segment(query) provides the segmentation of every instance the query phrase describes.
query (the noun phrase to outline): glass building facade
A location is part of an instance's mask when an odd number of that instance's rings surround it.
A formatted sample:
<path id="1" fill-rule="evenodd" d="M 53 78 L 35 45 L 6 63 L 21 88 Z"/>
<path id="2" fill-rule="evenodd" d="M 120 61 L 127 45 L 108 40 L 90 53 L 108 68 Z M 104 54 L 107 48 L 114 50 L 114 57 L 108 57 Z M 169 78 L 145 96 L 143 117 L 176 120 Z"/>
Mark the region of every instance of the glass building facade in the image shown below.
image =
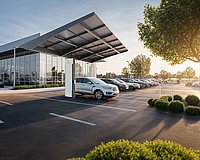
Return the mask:
<path id="1" fill-rule="evenodd" d="M 33 53 L 29 54 L 23 55 L 16 57 L 16 66 L 15 71 L 16 75 L 15 82 L 16 80 L 16 85 L 22 85 L 43 84 L 54 84 L 63 83 L 64 85 L 65 79 L 65 57 L 58 56 L 44 53 Z M 2 79 L 7 85 L 11 85 L 13 84 L 14 74 L 14 58 L 8 58 L 6 59 L 0 59 L 0 79 Z M 78 77 L 84 77 L 89 76 L 93 77 L 96 76 L 96 64 L 77 60 L 75 62 L 75 76 Z"/>

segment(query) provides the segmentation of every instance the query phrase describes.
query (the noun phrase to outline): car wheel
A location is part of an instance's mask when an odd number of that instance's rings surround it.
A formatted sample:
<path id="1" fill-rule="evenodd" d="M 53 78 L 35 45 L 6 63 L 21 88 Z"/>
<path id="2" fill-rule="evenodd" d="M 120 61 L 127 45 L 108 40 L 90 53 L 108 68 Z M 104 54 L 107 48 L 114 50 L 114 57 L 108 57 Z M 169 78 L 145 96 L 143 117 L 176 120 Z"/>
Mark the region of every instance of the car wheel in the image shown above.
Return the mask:
<path id="1" fill-rule="evenodd" d="M 104 95 L 102 91 L 98 90 L 96 91 L 95 92 L 95 98 L 99 100 L 103 99 Z"/>

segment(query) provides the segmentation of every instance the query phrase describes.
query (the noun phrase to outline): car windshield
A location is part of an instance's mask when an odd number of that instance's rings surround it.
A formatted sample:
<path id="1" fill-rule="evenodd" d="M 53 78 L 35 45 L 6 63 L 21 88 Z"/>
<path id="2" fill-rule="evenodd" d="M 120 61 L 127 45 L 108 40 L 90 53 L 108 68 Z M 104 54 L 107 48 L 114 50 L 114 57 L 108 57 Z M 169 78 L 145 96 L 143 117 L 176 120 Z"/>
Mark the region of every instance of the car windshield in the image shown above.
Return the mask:
<path id="1" fill-rule="evenodd" d="M 114 79 L 112 79 L 113 82 L 118 84 L 122 83 Z"/>
<path id="2" fill-rule="evenodd" d="M 117 81 L 122 82 L 120 83 L 125 83 L 123 80 L 117 79 Z"/>
<path id="3" fill-rule="evenodd" d="M 107 84 L 105 82 L 97 78 L 89 78 L 91 81 L 97 84 Z"/>

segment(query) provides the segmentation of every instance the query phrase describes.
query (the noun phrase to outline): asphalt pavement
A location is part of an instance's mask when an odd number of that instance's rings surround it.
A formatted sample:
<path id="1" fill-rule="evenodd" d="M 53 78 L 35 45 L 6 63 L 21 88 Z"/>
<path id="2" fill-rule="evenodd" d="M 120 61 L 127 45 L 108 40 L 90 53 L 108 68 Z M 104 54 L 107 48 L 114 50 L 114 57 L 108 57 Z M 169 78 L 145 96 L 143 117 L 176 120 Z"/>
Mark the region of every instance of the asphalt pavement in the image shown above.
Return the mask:
<path id="1" fill-rule="evenodd" d="M 164 85 L 161 87 L 156 87 L 134 91 L 121 93 L 117 98 L 107 99 L 101 101 L 95 100 L 93 96 L 80 96 L 74 99 L 64 98 L 64 91 L 57 91 L 33 93 L 0 94 L 0 159 L 9 160 L 63 160 L 68 158 L 84 156 L 90 150 L 102 142 L 107 142 L 111 140 L 124 139 L 134 140 L 142 142 L 148 140 L 160 139 L 171 140 L 181 144 L 187 148 L 191 147 L 195 149 L 200 149 L 200 117 L 189 117 L 182 114 L 170 114 L 158 111 L 147 107 L 146 101 L 150 98 L 156 98 L 163 95 L 179 94 L 185 96 L 189 93 L 192 94 L 200 95 L 200 90 L 193 88 L 187 88 L 182 85 Z"/>

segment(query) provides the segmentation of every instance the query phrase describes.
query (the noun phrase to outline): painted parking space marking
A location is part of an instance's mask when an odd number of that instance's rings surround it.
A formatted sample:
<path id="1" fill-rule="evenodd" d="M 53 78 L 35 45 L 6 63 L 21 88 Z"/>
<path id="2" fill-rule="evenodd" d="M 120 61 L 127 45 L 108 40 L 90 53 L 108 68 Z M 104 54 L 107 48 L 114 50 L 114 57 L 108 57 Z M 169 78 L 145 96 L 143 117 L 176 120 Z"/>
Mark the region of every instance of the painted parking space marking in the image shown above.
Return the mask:
<path id="1" fill-rule="evenodd" d="M 6 123 L 4 121 L 0 120 L 0 124 Z"/>
<path id="2" fill-rule="evenodd" d="M 49 100 L 62 102 L 76 104 L 90 106 L 94 106 L 92 107 L 96 106 L 95 107 L 105 108 L 117 110 L 127 111 L 136 112 L 136 110 L 129 109 L 116 107 L 112 107 L 104 105 L 93 104 L 87 103 L 78 102 L 63 100 L 54 99 L 50 98 L 46 98 Z"/>
<path id="3" fill-rule="evenodd" d="M 81 105 L 89 106 L 101 108 L 105 108 L 110 109 L 119 110 L 123 111 L 136 112 L 136 110 L 123 108 L 115 107 L 105 106 L 107 105 L 95 104 L 85 103 L 72 101 L 64 100 L 57 99 L 45 97 L 42 97 L 34 96 L 40 98 L 41 99 L 45 99 L 53 101 L 61 102 L 66 103 L 76 104 Z"/>
<path id="4" fill-rule="evenodd" d="M 7 105 L 11 106 L 14 105 L 5 101 L 0 101 L 0 103 L 6 104 Z"/>
<path id="5" fill-rule="evenodd" d="M 101 105 L 98 105 L 94 107 L 96 107 L 105 108 L 119 110 L 132 112 L 136 112 L 136 110 L 123 108 L 113 107 Z"/>
<path id="6" fill-rule="evenodd" d="M 65 116 L 54 113 L 49 113 L 50 115 L 61 118 L 69 120 L 80 123 L 92 126 L 96 126 L 96 124 L 84 121 L 70 117 Z"/>

